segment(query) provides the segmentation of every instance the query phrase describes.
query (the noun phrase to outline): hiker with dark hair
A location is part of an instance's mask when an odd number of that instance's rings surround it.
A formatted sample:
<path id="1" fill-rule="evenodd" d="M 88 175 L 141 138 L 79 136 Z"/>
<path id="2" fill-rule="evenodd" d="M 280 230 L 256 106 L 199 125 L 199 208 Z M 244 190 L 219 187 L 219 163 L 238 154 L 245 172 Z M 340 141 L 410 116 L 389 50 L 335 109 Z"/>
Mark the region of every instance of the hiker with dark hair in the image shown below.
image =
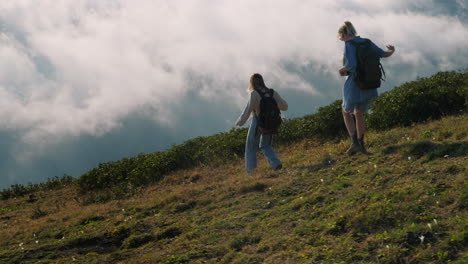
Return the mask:
<path id="1" fill-rule="evenodd" d="M 252 115 L 252 120 L 247 135 L 245 149 L 245 164 L 247 173 L 250 175 L 257 166 L 257 151 L 260 148 L 266 157 L 271 168 L 277 170 L 282 169 L 282 163 L 278 158 L 272 146 L 272 141 L 273 135 L 277 130 L 281 122 L 280 110 L 284 111 L 288 109 L 288 103 L 280 96 L 278 92 L 268 88 L 265 84 L 263 78 L 260 74 L 256 73 L 250 77 L 250 85 L 248 89 L 250 96 L 249 100 L 243 112 L 237 120 L 236 125 L 241 127 Z"/>
<path id="2" fill-rule="evenodd" d="M 339 70 L 339 74 L 347 77 L 343 90 L 343 97 L 342 112 L 344 121 L 352 143 L 346 152 L 349 156 L 358 152 L 367 153 L 364 143 L 365 126 L 364 115 L 369 111 L 372 100 L 378 96 L 377 87 L 379 87 L 383 69 L 380 63 L 380 58 L 389 57 L 394 53 L 395 49 L 391 44 L 387 46 L 388 51 L 384 51 L 369 40 L 357 36 L 357 32 L 351 22 L 347 21 L 338 29 L 338 38 L 345 43 L 345 48 L 343 62 L 343 67 Z M 362 53 L 357 54 L 358 50 Z"/>

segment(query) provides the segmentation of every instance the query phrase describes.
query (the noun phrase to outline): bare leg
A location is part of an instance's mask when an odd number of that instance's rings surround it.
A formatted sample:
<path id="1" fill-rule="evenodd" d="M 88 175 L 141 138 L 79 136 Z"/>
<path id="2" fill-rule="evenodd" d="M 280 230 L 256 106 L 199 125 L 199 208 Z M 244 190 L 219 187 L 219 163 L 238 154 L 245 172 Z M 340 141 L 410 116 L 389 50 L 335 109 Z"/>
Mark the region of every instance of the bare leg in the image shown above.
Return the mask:
<path id="1" fill-rule="evenodd" d="M 362 138 L 365 133 L 365 127 L 364 112 L 358 109 L 355 109 L 356 126 L 357 132 L 357 136 L 358 138 Z"/>
<path id="2" fill-rule="evenodd" d="M 352 155 L 359 151 L 360 149 L 358 139 L 356 133 L 356 122 L 351 112 L 347 112 L 343 110 L 342 112 L 343 114 L 344 121 L 348 131 L 349 135 L 351 138 L 352 143 L 351 145 L 346 152 L 348 155 Z"/>
<path id="3" fill-rule="evenodd" d="M 352 112 L 347 112 L 343 110 L 342 111 L 343 117 L 349 136 L 351 137 L 354 135 L 356 135 L 356 125 Z"/>
<path id="4" fill-rule="evenodd" d="M 364 141 L 364 135 L 366 131 L 365 125 L 364 114 L 366 113 L 358 109 L 355 109 L 356 126 L 357 132 L 357 137 L 359 142 L 360 150 L 361 152 L 366 154 L 367 152 Z"/>

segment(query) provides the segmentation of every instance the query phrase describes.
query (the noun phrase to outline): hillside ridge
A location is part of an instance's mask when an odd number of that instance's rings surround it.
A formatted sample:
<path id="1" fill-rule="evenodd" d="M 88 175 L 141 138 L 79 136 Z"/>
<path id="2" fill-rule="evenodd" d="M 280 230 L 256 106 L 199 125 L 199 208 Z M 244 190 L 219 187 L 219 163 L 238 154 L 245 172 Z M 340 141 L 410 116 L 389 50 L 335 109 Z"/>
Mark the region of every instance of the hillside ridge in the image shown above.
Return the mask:
<path id="1" fill-rule="evenodd" d="M 370 155 L 347 156 L 343 153 L 348 145 L 348 141 L 322 141 L 311 138 L 277 146 L 277 150 L 284 163 L 284 169 L 277 172 L 270 171 L 261 155 L 258 170 L 252 177 L 245 175 L 242 160 L 225 164 L 206 165 L 170 172 L 159 181 L 148 186 L 141 186 L 129 196 L 109 199 L 107 189 L 83 193 L 77 185 L 69 184 L 54 190 L 40 190 L 25 196 L 3 200 L 0 212 L 0 263 L 449 263 L 464 263 L 468 256 L 468 184 L 466 176 L 468 171 L 468 119 L 466 115 L 457 115 L 414 125 L 367 133 Z"/>

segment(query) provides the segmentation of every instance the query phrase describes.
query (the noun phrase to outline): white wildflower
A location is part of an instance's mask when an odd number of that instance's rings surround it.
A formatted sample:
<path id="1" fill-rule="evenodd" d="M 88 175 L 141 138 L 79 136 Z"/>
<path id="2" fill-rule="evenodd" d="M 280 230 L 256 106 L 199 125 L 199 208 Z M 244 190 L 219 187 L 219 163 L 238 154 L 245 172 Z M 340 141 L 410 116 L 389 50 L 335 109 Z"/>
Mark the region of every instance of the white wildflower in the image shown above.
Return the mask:
<path id="1" fill-rule="evenodd" d="M 374 168 L 377 168 L 377 166 L 378 165 L 374 164 Z"/>
<path id="2" fill-rule="evenodd" d="M 323 178 L 319 180 L 322 182 L 323 183 L 324 182 Z"/>
<path id="3" fill-rule="evenodd" d="M 62 236 L 62 240 L 66 239 L 64 238 L 66 237 Z"/>
<path id="4" fill-rule="evenodd" d="M 444 158 L 448 158 L 450 156 L 448 155 L 444 155 Z"/>
<path id="5" fill-rule="evenodd" d="M 423 243 L 425 237 L 423 236 L 425 235 L 422 235 L 418 238 L 422 241 L 420 242 Z"/>
<path id="6" fill-rule="evenodd" d="M 303 199 L 302 195 L 300 198 L 301 199 Z"/>
<path id="7" fill-rule="evenodd" d="M 19 245 L 19 247 L 22 247 L 24 243 L 22 241 Z"/>
<path id="8" fill-rule="evenodd" d="M 431 223 L 428 223 L 427 226 L 430 227 L 428 228 L 432 230 L 432 226 Z"/>
<path id="9" fill-rule="evenodd" d="M 433 219 L 434 223 L 437 224 L 437 222 L 438 224 L 437 219 Z"/>
<path id="10" fill-rule="evenodd" d="M 388 245 L 386 245 L 386 248 L 389 249 L 391 247 Z"/>
<path id="11" fill-rule="evenodd" d="M 408 160 L 411 160 L 411 157 L 409 155 Z"/>

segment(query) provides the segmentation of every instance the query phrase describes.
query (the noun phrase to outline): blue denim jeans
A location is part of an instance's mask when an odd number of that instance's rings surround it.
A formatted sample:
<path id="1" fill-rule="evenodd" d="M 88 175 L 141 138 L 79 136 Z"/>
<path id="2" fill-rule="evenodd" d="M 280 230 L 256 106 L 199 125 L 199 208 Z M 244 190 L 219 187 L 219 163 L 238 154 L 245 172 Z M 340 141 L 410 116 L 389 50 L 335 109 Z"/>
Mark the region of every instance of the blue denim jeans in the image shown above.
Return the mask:
<path id="1" fill-rule="evenodd" d="M 259 148 L 260 148 L 267 159 L 270 166 L 273 169 L 277 168 L 281 163 L 276 154 L 272 146 L 272 135 L 262 135 L 259 130 L 257 126 L 257 117 L 254 115 L 250 126 L 248 131 L 245 148 L 245 161 L 246 169 L 247 173 L 251 174 L 257 166 L 257 152 Z"/>

